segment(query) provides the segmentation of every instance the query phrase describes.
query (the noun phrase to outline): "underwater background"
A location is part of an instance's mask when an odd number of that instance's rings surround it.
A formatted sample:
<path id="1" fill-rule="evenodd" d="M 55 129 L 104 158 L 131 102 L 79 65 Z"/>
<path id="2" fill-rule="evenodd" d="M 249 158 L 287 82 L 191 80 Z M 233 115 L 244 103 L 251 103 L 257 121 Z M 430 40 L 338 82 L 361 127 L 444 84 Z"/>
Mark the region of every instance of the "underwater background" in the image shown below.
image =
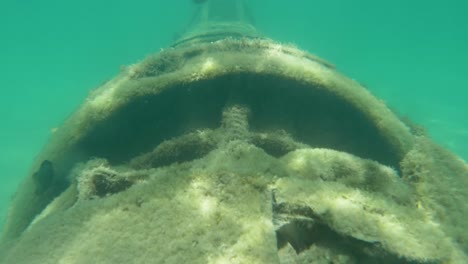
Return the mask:
<path id="1" fill-rule="evenodd" d="M 194 8 L 190 0 L 156 1 L 146 0 L 82 1 L 35 0 L 27 1 L 1 0 L 0 5 L 0 113 L 2 117 L 0 133 L 0 230 L 10 201 L 19 183 L 26 175 L 34 159 L 53 132 L 85 99 L 89 91 L 116 75 L 123 66 L 136 62 L 151 54 L 169 46 L 176 36 L 187 24 Z M 346 0 L 314 1 L 308 0 L 249 0 L 257 28 L 268 37 L 284 43 L 292 43 L 335 64 L 339 71 L 363 84 L 401 116 L 410 118 L 414 122 L 427 128 L 428 133 L 439 143 L 468 160 L 468 65 L 468 1 L 456 0 L 437 1 L 433 0 L 354 1 Z"/>

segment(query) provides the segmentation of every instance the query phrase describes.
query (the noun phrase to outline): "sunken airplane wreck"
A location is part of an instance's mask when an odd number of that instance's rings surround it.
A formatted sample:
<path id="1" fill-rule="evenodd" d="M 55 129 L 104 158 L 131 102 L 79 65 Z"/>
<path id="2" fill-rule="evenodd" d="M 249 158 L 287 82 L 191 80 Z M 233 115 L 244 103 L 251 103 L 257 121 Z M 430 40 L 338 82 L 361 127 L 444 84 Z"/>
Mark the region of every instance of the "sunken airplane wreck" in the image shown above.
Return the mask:
<path id="1" fill-rule="evenodd" d="M 415 126 L 405 123 L 362 86 L 338 72 L 332 64 L 294 47 L 283 45 L 260 35 L 251 24 L 243 1 L 209 0 L 200 3 L 197 15 L 188 31 L 169 48 L 125 69 L 116 77 L 95 90 L 80 107 L 59 129 L 41 153 L 14 198 L 0 243 L 0 264 L 61 263 L 386 263 L 467 263 L 468 241 L 468 181 L 468 167 L 461 159 L 436 144 Z"/>

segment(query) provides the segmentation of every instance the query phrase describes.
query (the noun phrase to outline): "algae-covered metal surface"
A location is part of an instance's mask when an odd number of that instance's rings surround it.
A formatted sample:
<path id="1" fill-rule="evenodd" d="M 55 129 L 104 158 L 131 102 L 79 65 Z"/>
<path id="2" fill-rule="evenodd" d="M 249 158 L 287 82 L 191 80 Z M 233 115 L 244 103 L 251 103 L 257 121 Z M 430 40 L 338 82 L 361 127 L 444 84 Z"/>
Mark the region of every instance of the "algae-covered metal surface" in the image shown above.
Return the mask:
<path id="1" fill-rule="evenodd" d="M 467 262 L 468 238 L 467 204 L 468 167 L 462 160 L 434 143 L 416 127 L 401 120 L 361 85 L 339 73 L 330 63 L 291 46 L 284 45 L 257 35 L 241 34 L 245 28 L 235 27 L 228 35 L 203 34 L 198 39 L 192 30 L 174 46 L 125 69 L 116 77 L 94 91 L 73 115 L 62 125 L 37 159 L 14 199 L 0 244 L 0 263 L 463 263 Z"/>

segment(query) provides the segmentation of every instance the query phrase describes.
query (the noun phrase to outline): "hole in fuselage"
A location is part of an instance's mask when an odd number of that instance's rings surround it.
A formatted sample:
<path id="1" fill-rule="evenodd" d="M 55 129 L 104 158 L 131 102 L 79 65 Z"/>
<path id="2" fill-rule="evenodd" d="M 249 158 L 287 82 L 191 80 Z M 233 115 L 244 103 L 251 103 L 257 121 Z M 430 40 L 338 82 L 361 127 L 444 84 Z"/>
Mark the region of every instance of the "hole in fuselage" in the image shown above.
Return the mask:
<path id="1" fill-rule="evenodd" d="M 271 75 L 238 74 L 225 76 L 210 80 L 205 80 L 169 88 L 159 94 L 137 99 L 123 107 L 90 131 L 76 147 L 84 156 L 105 158 L 114 164 L 123 163 L 142 153 L 149 152 L 162 142 L 199 129 L 216 129 L 221 125 L 222 111 L 226 104 L 235 103 L 245 105 L 250 109 L 249 126 L 252 131 L 262 132 L 285 131 L 298 141 L 313 147 L 328 148 L 351 153 L 359 157 L 373 159 L 383 164 L 398 168 L 399 159 L 390 143 L 385 140 L 371 121 L 351 104 L 329 92 L 325 87 L 311 87 L 301 83 Z"/>

